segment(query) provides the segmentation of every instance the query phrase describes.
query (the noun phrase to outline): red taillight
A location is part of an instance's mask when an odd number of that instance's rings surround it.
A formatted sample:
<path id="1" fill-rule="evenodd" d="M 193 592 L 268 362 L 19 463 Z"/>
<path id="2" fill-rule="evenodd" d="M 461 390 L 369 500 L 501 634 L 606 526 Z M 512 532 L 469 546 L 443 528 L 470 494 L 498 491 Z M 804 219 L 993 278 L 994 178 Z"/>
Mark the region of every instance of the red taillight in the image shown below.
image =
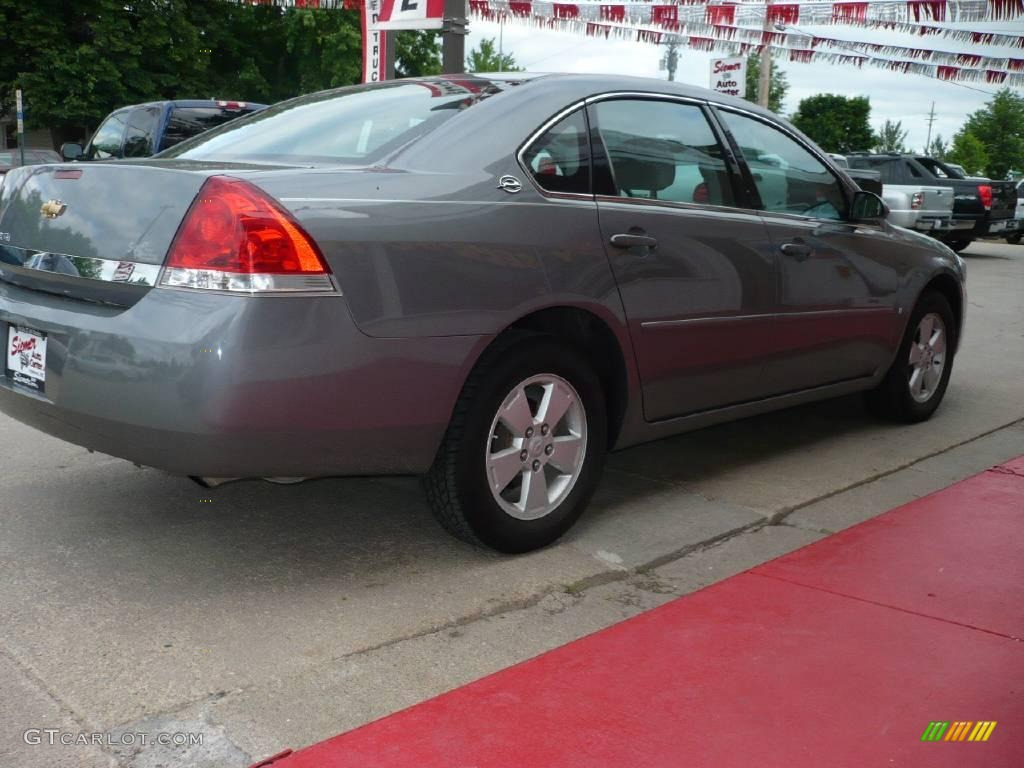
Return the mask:
<path id="1" fill-rule="evenodd" d="M 923 204 L 924 198 L 924 192 L 914 192 L 911 197 L 910 207 L 912 210 L 916 210 L 920 209 Z"/>
<path id="2" fill-rule="evenodd" d="M 983 206 L 986 210 L 990 210 L 992 205 L 993 197 L 993 191 L 991 185 L 983 184 L 978 186 L 978 193 Z"/>
<path id="3" fill-rule="evenodd" d="M 177 286 L 246 291 L 271 290 L 333 290 L 327 266 L 313 241 L 287 211 L 258 188 L 242 180 L 215 175 L 206 181 L 188 211 L 171 247 L 166 263 L 164 283 Z"/>

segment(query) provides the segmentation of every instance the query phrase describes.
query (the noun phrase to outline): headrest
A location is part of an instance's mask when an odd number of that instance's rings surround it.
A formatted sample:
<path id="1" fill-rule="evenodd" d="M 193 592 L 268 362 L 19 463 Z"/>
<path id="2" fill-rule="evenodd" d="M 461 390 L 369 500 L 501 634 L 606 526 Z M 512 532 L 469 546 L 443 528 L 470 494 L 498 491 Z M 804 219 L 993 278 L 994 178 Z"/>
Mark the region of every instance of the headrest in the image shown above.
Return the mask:
<path id="1" fill-rule="evenodd" d="M 652 138 L 632 138 L 608 150 L 618 187 L 628 190 L 642 190 L 656 192 L 666 189 L 674 183 L 676 167 L 673 149 L 675 145 L 670 141 Z"/>

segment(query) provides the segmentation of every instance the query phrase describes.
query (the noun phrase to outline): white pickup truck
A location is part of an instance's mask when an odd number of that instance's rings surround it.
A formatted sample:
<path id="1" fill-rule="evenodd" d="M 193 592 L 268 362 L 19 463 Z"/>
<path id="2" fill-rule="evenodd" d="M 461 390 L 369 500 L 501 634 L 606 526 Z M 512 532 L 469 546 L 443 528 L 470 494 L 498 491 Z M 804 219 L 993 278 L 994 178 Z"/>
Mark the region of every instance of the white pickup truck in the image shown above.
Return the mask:
<path id="1" fill-rule="evenodd" d="M 891 210 L 888 219 L 892 224 L 921 232 L 938 235 L 961 229 L 970 230 L 974 223 L 954 219 L 953 212 L 955 194 L 951 187 L 928 185 L 913 166 L 898 155 L 855 155 L 847 161 L 856 168 L 869 169 L 879 172 L 882 184 L 882 197 Z"/>

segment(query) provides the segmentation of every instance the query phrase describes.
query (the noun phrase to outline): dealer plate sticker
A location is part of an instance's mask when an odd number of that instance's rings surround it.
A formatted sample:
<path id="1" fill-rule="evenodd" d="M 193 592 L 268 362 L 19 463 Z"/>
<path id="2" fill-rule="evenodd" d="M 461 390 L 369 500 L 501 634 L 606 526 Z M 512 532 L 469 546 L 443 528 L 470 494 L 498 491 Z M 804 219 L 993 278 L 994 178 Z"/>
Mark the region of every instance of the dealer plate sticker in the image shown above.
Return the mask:
<path id="1" fill-rule="evenodd" d="M 46 335 L 39 331 L 13 325 L 9 327 L 5 371 L 6 375 L 15 383 L 39 393 L 43 393 L 45 384 Z"/>

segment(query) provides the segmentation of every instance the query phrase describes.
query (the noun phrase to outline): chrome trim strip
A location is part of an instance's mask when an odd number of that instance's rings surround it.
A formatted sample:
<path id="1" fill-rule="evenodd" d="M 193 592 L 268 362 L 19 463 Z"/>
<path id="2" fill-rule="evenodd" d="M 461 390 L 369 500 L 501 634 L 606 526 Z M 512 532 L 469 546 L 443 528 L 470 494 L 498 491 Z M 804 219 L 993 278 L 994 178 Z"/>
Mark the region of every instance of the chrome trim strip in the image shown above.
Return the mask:
<path id="1" fill-rule="evenodd" d="M 7 265 L 24 269 L 58 274 L 65 277 L 149 287 L 156 286 L 162 265 L 146 264 L 134 261 L 75 256 L 44 251 L 39 251 L 6 245 L 0 245 L 0 269 Z"/>
<path id="2" fill-rule="evenodd" d="M 709 324 L 755 320 L 763 320 L 842 315 L 873 313 L 896 313 L 898 308 L 894 307 L 867 307 L 830 310 L 801 311 L 706 317 L 651 321 L 642 322 L 641 327 L 645 329 L 650 328 L 673 327 L 686 325 Z"/>
<path id="3" fill-rule="evenodd" d="M 170 267 L 164 270 L 159 283 L 161 288 L 177 289 L 245 296 L 308 295 L 340 294 L 340 289 L 331 274 L 286 274 L 234 273 L 217 270 L 194 269 Z"/>
<path id="4" fill-rule="evenodd" d="M 341 203 L 375 205 L 387 204 L 438 205 L 501 206 L 517 206 L 550 207 L 555 203 L 511 200 L 489 200 L 485 201 L 453 200 L 382 199 L 364 198 L 324 198 L 320 197 L 312 198 L 285 197 L 278 200 L 283 203 Z M 551 197 L 563 194 L 570 198 L 593 204 L 593 196 L 570 193 L 548 193 Z"/>

